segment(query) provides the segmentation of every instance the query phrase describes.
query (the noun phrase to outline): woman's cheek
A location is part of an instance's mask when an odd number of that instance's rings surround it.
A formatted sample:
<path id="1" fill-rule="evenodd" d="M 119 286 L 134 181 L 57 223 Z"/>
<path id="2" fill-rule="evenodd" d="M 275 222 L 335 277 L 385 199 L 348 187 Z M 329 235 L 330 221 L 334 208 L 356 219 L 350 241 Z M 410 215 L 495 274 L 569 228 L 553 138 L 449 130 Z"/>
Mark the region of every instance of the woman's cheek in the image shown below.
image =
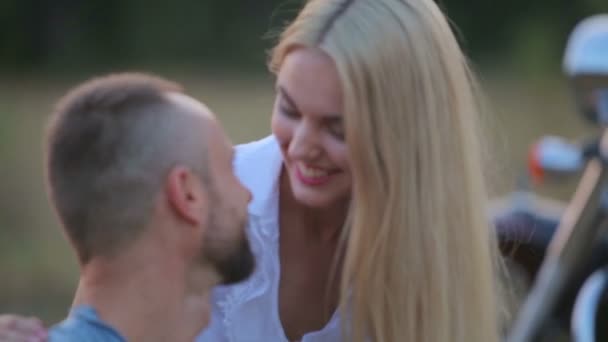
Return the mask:
<path id="1" fill-rule="evenodd" d="M 280 140 L 286 135 L 284 125 L 285 124 L 281 122 L 281 120 L 278 116 L 278 114 L 274 114 L 272 117 L 271 124 L 271 129 L 273 134 Z"/>
<path id="2" fill-rule="evenodd" d="M 330 158 L 334 164 L 338 167 L 343 170 L 349 170 L 350 166 L 348 154 L 348 147 L 344 141 L 338 141 L 332 137 L 328 137 L 326 145 L 327 147 L 327 152 Z"/>

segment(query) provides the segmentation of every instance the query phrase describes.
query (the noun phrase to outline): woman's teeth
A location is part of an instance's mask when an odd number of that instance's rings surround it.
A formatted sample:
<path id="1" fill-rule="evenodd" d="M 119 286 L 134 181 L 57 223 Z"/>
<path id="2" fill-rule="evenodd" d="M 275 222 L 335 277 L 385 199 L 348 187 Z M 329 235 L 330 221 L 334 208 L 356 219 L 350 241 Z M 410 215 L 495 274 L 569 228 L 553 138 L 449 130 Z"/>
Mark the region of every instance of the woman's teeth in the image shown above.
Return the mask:
<path id="1" fill-rule="evenodd" d="M 300 164 L 299 167 L 301 174 L 306 177 L 311 178 L 320 178 L 328 176 L 329 174 L 330 173 L 325 170 L 316 168 L 309 167 L 303 164 Z"/>

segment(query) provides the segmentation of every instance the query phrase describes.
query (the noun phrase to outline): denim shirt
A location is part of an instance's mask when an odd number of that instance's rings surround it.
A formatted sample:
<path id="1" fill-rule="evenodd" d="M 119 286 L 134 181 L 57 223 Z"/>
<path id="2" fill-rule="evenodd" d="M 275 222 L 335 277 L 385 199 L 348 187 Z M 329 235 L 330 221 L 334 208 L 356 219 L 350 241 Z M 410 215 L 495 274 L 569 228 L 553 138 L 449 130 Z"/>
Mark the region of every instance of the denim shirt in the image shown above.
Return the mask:
<path id="1" fill-rule="evenodd" d="M 119 334 L 116 330 L 101 320 L 93 307 L 86 305 L 82 305 L 72 309 L 68 317 L 63 321 L 52 327 L 49 331 L 48 342 L 126 342 L 126 339 Z"/>

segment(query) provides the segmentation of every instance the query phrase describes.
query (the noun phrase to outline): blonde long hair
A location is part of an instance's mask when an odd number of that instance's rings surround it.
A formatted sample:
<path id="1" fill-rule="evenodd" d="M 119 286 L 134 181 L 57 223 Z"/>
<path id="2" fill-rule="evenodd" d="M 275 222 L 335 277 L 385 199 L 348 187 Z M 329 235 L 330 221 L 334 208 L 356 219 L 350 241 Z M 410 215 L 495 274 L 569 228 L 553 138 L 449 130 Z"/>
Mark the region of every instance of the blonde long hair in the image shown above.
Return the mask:
<path id="1" fill-rule="evenodd" d="M 459 46 L 444 15 L 432 0 L 311 0 L 282 34 L 271 56 L 270 67 L 276 73 L 288 52 L 297 46 L 319 48 L 332 58 L 340 75 L 344 100 L 346 140 L 349 147 L 353 184 L 350 223 L 345 234 L 345 257 L 341 278 L 341 306 L 349 341 L 489 342 L 498 340 L 498 283 L 496 273 L 496 241 L 486 213 L 487 197 L 481 163 L 481 154 L 476 103 L 473 93 L 474 80 Z"/>

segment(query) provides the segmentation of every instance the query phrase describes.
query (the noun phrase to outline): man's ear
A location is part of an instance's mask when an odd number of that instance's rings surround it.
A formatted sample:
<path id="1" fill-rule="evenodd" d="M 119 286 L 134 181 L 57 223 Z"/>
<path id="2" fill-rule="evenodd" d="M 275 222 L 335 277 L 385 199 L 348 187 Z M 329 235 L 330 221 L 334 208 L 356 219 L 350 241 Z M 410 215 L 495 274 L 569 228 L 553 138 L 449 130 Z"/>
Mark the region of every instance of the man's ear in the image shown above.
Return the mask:
<path id="1" fill-rule="evenodd" d="M 203 183 L 199 177 L 192 172 L 189 168 L 182 166 L 177 166 L 169 171 L 167 178 L 165 191 L 170 206 L 173 210 L 177 217 L 191 224 L 198 226 L 206 219 L 208 212 L 208 207 L 209 203 L 207 185 Z"/>

